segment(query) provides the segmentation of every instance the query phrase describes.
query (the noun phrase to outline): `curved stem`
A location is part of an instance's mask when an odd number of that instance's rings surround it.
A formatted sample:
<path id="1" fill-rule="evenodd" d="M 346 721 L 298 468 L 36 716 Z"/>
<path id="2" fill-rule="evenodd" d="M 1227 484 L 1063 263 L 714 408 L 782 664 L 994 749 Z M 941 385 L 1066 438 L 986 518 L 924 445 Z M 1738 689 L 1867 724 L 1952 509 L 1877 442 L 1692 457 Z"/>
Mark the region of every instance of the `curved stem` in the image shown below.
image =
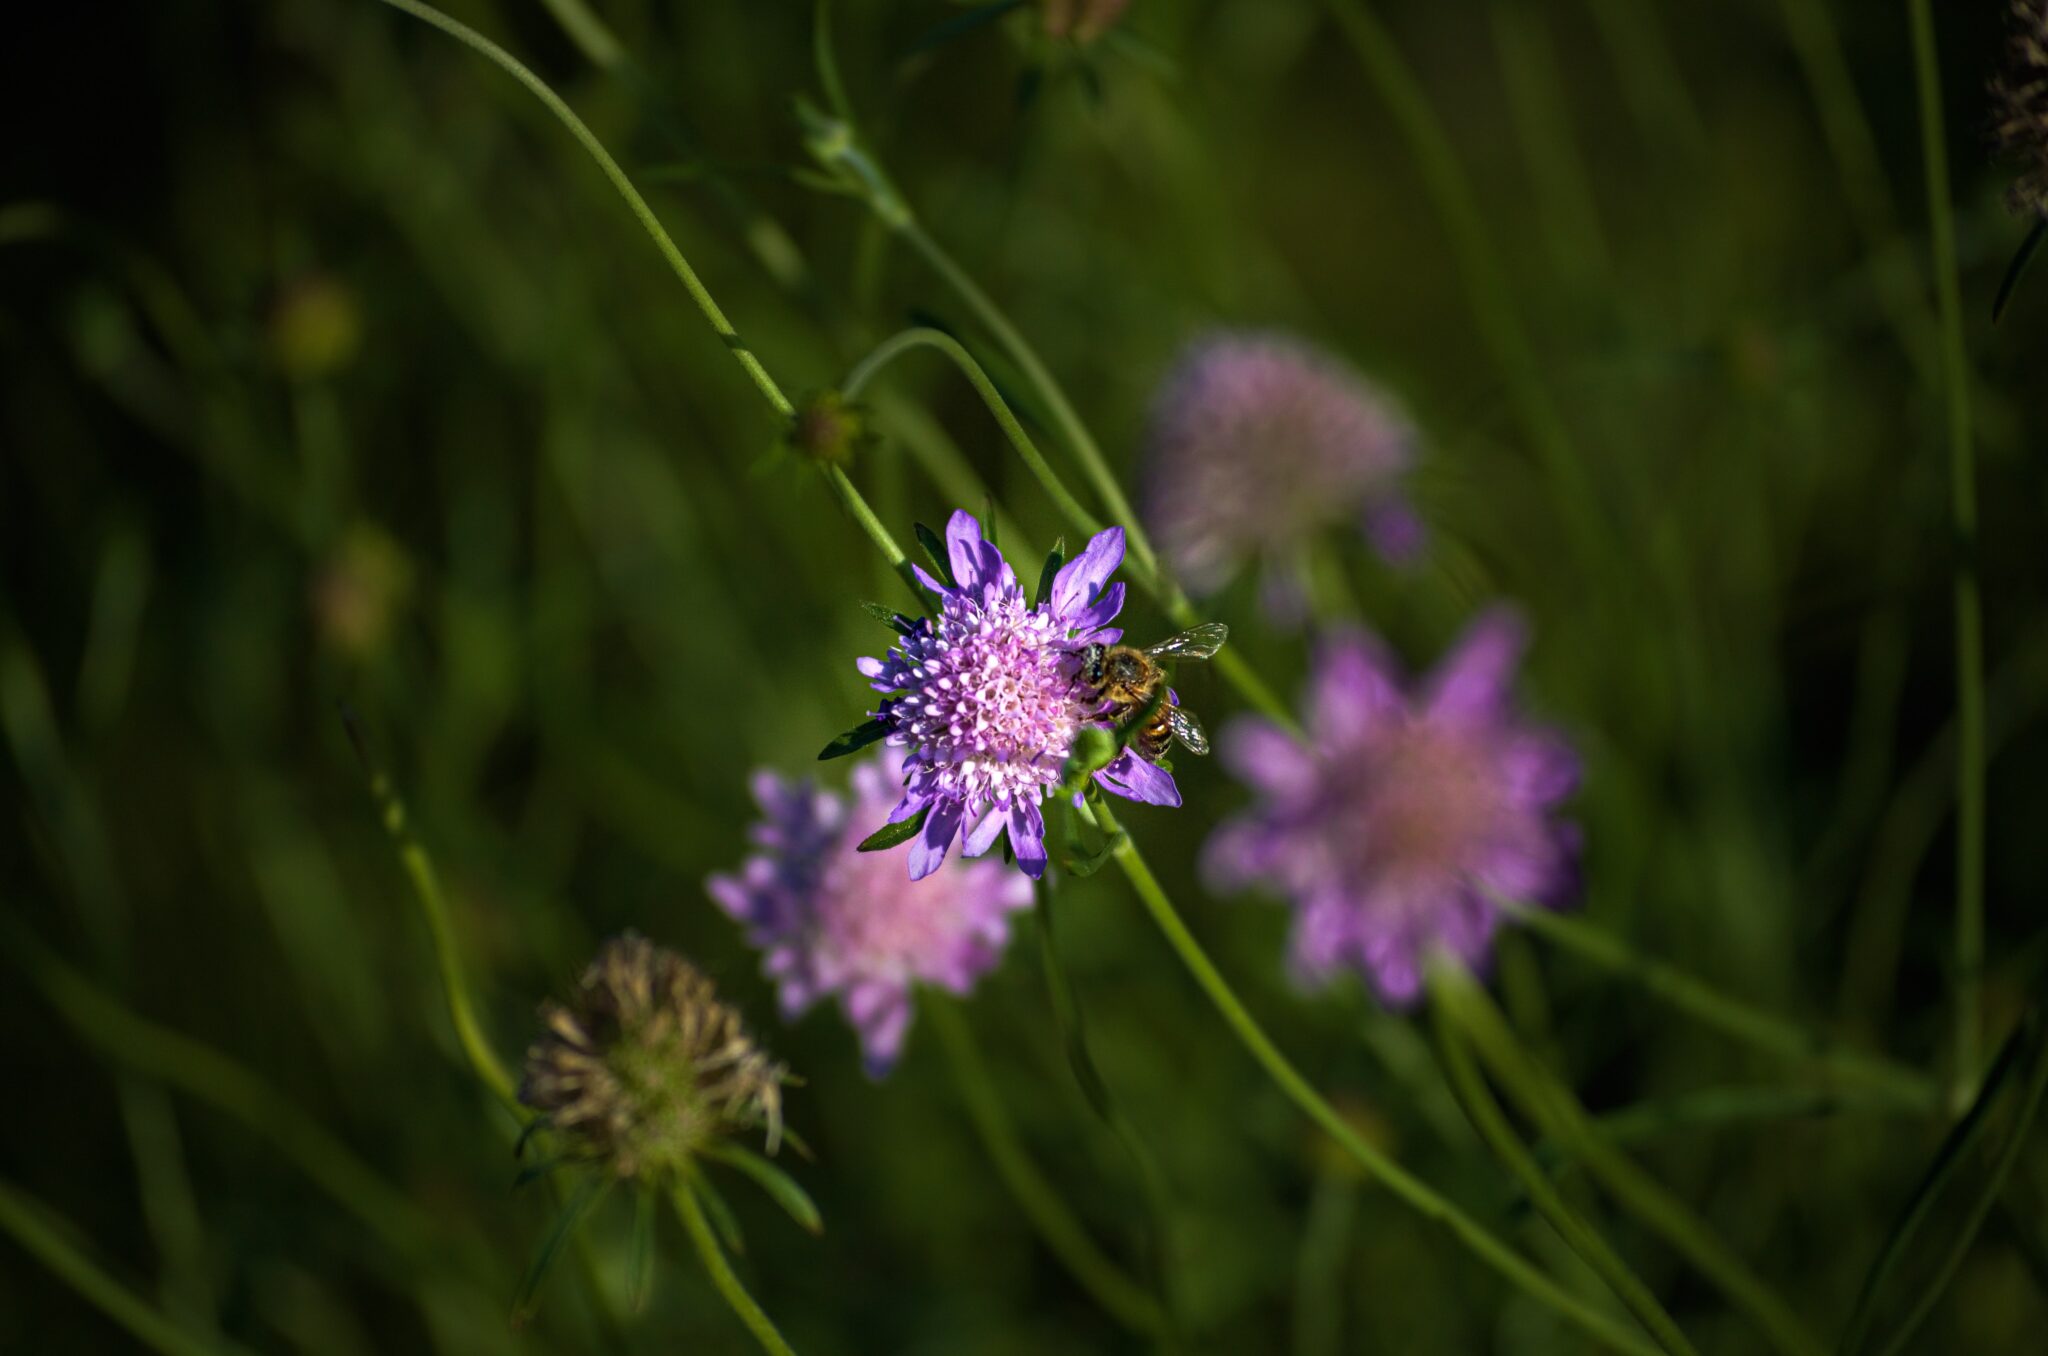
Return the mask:
<path id="1" fill-rule="evenodd" d="M 795 414 L 793 404 L 743 341 L 628 176 L 578 115 L 536 75 L 502 48 L 459 21 L 418 0 L 380 0 L 443 31 L 498 65 L 537 98 L 568 130 L 602 170 L 710 324 L 778 418 L 788 420 Z M 821 464 L 826 483 L 842 506 L 882 552 L 915 595 L 919 593 L 906 556 L 838 468 Z"/>
<path id="2" fill-rule="evenodd" d="M 1464 1034 L 1458 1030 L 1437 984 L 1432 984 L 1432 1004 L 1436 1009 L 1440 1059 L 1448 1080 L 1474 1129 L 1523 1188 L 1532 1204 L 1671 1356 L 1697 1356 L 1696 1350 L 1654 1295 L 1593 1228 L 1577 1216 L 1519 1138 L 1474 1065 Z"/>
<path id="3" fill-rule="evenodd" d="M 1145 586 L 1168 608 L 1180 594 L 1163 574 L 1152 545 L 1101 450 L 1062 389 L 1028 341 L 996 303 L 915 220 L 909 220 L 899 227 L 900 233 L 935 271 L 963 300 L 1036 389 L 1063 438 L 1081 462 L 1085 474 L 1115 521 L 1125 526 L 1132 557 Z"/>
<path id="4" fill-rule="evenodd" d="M 1969 1100 L 1980 1060 L 1980 991 L 1984 957 L 1985 748 L 1981 608 L 1976 571 L 1977 510 L 1967 356 L 1962 328 L 1954 223 L 1945 148 L 1939 69 L 1929 0 L 1909 0 L 1931 232 L 1932 268 L 1936 283 L 1947 407 L 1953 529 L 1958 551 L 1953 585 L 1959 740 L 1957 761 L 1958 809 L 1955 942 L 1956 1002 L 1951 1101 L 1958 1109 Z"/>
<path id="5" fill-rule="evenodd" d="M 371 760 L 352 713 L 345 709 L 342 716 L 350 739 L 369 779 L 370 791 L 426 919 L 453 1027 L 471 1068 L 490 1091 L 517 1119 L 527 1114 L 518 1101 L 513 1078 L 490 1044 L 476 1015 L 444 893 L 430 855 L 410 831 L 406 810 L 387 775 Z"/>
<path id="6" fill-rule="evenodd" d="M 1454 251 L 1470 305 L 1483 338 L 1505 378 L 1527 434 L 1557 490 L 1583 561 L 1596 561 L 1607 537 L 1589 476 L 1543 380 L 1534 349 L 1518 315 L 1500 258 L 1485 228 L 1483 212 L 1447 132 L 1384 25 L 1361 0 L 1328 0 L 1329 6 L 1405 138 Z"/>
<path id="7" fill-rule="evenodd" d="M 923 1005 L 946 1051 L 955 1080 L 983 1144 L 1009 1191 L 1048 1247 L 1077 1282 L 1117 1321 L 1141 1335 L 1155 1336 L 1165 1331 L 1165 1318 L 1154 1298 L 1100 1250 L 1023 1150 L 968 1027 L 955 1004 L 934 993 L 926 993 Z"/>
<path id="8" fill-rule="evenodd" d="M 977 391 L 998 426 L 1059 510 L 1076 529 L 1090 536 L 1102 530 L 1102 524 L 1079 503 L 1055 473 L 978 362 L 956 339 L 940 330 L 916 326 L 888 337 L 850 370 L 840 390 L 849 400 L 856 397 L 884 367 L 901 354 L 920 347 L 933 348 L 949 358 Z"/>
<path id="9" fill-rule="evenodd" d="M 1584 921 L 1545 909 L 1508 904 L 1511 915 L 1530 930 L 1615 973 L 1626 975 L 1655 997 L 1730 1036 L 1773 1053 L 1811 1065 L 1840 1082 L 1866 1087 L 1919 1110 L 1931 1109 L 1939 1102 L 1939 1091 L 1931 1080 L 1914 1070 L 1881 1057 L 1833 1048 L 1799 1025 L 1728 996 L 1669 965 L 1641 955 L 1621 939 Z"/>
<path id="10" fill-rule="evenodd" d="M 207 1340 L 185 1331 L 108 1274 L 46 1217 L 47 1213 L 37 1202 L 0 1180 L 0 1233 L 6 1234 L 109 1319 L 142 1344 L 166 1356 L 242 1356 L 246 1349 L 225 1339 Z"/>
<path id="11" fill-rule="evenodd" d="M 676 1209 L 713 1284 L 764 1350 L 775 1356 L 795 1356 L 794 1352 L 759 1305 L 751 1296 L 732 1269 L 691 1186 L 683 1182 L 671 1193 Z"/>
<path id="12" fill-rule="evenodd" d="M 1420 1215 L 1442 1226 L 1489 1268 L 1609 1348 L 1642 1356 L 1658 1349 L 1567 1292 L 1455 1205 L 1385 1156 L 1357 1133 L 1287 1060 L 1248 1011 L 1189 930 L 1131 838 L 1124 834 L 1114 852 L 1114 857 L 1167 940 L 1239 1040 L 1277 1086 L 1375 1178 Z M 1097 802 L 1091 812 L 1106 832 L 1116 836 L 1119 826 L 1106 803 Z"/>
<path id="13" fill-rule="evenodd" d="M 1590 1118 L 1571 1091 L 1530 1058 L 1489 996 L 1462 971 L 1446 967 L 1436 974 L 1434 988 L 1442 1011 L 1462 1027 L 1513 1098 L 1544 1132 L 1570 1148 L 1619 1203 L 1670 1244 L 1722 1290 L 1784 1356 L 1824 1356 L 1824 1346 L 1795 1313 L 1705 1221 L 1636 1164 L 1603 1141 L 1590 1128 Z"/>

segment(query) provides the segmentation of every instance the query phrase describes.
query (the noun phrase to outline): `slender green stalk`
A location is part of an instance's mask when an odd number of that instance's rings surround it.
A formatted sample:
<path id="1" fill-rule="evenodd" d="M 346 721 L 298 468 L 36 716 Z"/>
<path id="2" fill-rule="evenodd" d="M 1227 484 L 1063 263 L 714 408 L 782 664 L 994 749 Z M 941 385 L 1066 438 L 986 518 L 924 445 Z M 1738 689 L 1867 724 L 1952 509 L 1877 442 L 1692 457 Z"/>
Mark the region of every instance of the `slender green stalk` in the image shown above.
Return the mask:
<path id="1" fill-rule="evenodd" d="M 1592 1227 L 1573 1211 L 1519 1138 L 1474 1065 L 1463 1035 L 1457 1028 L 1437 984 L 1431 986 L 1437 1020 L 1439 1053 L 1444 1071 L 1473 1128 L 1524 1189 L 1530 1201 L 1564 1240 L 1592 1269 L 1665 1350 L 1675 1356 L 1696 1356 L 1696 1350 L 1646 1285 Z"/>
<path id="2" fill-rule="evenodd" d="M 579 116 L 542 80 L 497 44 L 441 11 L 416 0 L 380 0 L 443 31 L 498 65 L 537 98 L 563 125 L 596 162 L 683 285 L 709 324 L 738 362 L 777 417 L 787 420 L 795 414 L 792 403 L 743 341 L 628 176 Z M 916 595 L 917 587 L 906 556 L 838 468 L 820 464 L 829 489 Z"/>
<path id="3" fill-rule="evenodd" d="M 1677 1249 L 1728 1296 L 1785 1356 L 1823 1356 L 1824 1346 L 1783 1299 L 1767 1286 L 1732 1248 L 1678 1198 L 1593 1132 L 1590 1118 L 1571 1091 L 1529 1057 L 1486 992 L 1461 971 L 1446 966 L 1437 972 L 1434 989 L 1442 1011 L 1463 1029 L 1512 1096 L 1546 1133 L 1571 1149 L 1618 1203 Z"/>
<path id="4" fill-rule="evenodd" d="M 204 1339 L 178 1326 L 106 1272 L 49 1220 L 46 1209 L 5 1181 L 0 1181 L 0 1231 L 13 1238 L 22 1248 L 138 1342 L 166 1356 L 246 1356 L 247 1349 L 225 1339 Z"/>
<path id="5" fill-rule="evenodd" d="M 1641 955 L 1620 939 L 1583 920 L 1544 909 L 1509 906 L 1515 917 L 1532 931 L 1613 972 L 1627 976 L 1653 996 L 1728 1035 L 1771 1052 L 1810 1065 L 1833 1080 L 1881 1092 L 1912 1108 L 1931 1109 L 1939 1103 L 1939 1092 L 1931 1080 L 1916 1071 L 1883 1058 L 1837 1049 L 1794 1023 L 1741 1002 L 1668 965 Z"/>
<path id="6" fill-rule="evenodd" d="M 1905 1110 L 1895 1098 L 1870 1094 L 1868 1090 L 1737 1086 L 1705 1089 L 1656 1100 L 1636 1103 L 1594 1117 L 1589 1127 L 1601 1142 L 1614 1146 L 1644 1143 L 1680 1133 L 1810 1118 L 1826 1118 L 1858 1110 L 1898 1114 Z M 1548 1138 L 1533 1147 L 1538 1160 L 1559 1170 L 1575 1161 L 1571 1148 Z"/>
<path id="7" fill-rule="evenodd" d="M 1571 1295 L 1468 1215 L 1368 1143 L 1305 1079 L 1265 1033 L 1186 926 L 1132 838 L 1125 834 L 1114 851 L 1114 857 L 1169 943 L 1235 1035 L 1280 1090 L 1385 1187 L 1424 1218 L 1442 1226 L 1482 1262 L 1517 1287 L 1611 1349 L 1640 1355 L 1658 1350 L 1605 1315 Z M 1091 808 L 1095 819 L 1105 832 L 1115 837 L 1120 827 L 1106 803 L 1099 801 Z"/>
<path id="8" fill-rule="evenodd" d="M 934 993 L 922 995 L 923 1007 L 947 1054 L 955 1080 L 986 1151 L 1015 1200 L 1047 1246 L 1079 1284 L 1117 1321 L 1140 1335 L 1155 1336 L 1165 1331 L 1165 1316 L 1152 1296 L 1099 1248 L 1025 1153 L 966 1023 L 953 1003 Z"/>
<path id="9" fill-rule="evenodd" d="M 849 400 L 856 397 L 886 365 L 902 354 L 920 347 L 933 348 L 949 358 L 974 388 L 1012 446 L 1063 515 L 1079 531 L 1091 535 L 1102 530 L 1102 524 L 1078 502 L 1050 466 L 979 363 L 959 342 L 942 331 L 925 327 L 914 327 L 890 336 L 851 369 L 841 386 L 842 392 Z"/>
<path id="10" fill-rule="evenodd" d="M 671 1193 L 676 1209 L 712 1282 L 762 1348 L 773 1356 L 795 1356 L 794 1352 L 759 1305 L 751 1296 L 732 1269 L 694 1191 L 684 1182 Z"/>
<path id="11" fill-rule="evenodd" d="M 1320 1173 L 1312 1190 L 1303 1227 L 1293 1304 L 1294 1356 L 1337 1356 L 1343 1349 L 1345 1299 L 1350 1290 L 1346 1265 L 1350 1251 L 1360 1189 L 1347 1166 L 1341 1173 Z"/>
<path id="12" fill-rule="evenodd" d="M 899 232 L 941 279 L 957 293 L 1032 384 L 1062 436 L 1082 463 L 1083 471 L 1115 521 L 1125 526 L 1135 571 L 1167 608 L 1180 595 L 1163 573 L 1151 543 L 1100 448 L 1065 393 L 1024 335 L 1012 324 L 1002 309 L 913 218 L 900 225 Z"/>
<path id="13" fill-rule="evenodd" d="M 525 1114 L 517 1100 L 513 1078 L 492 1048 L 476 1015 L 446 900 L 432 859 L 410 830 L 406 809 L 388 777 L 371 759 L 351 713 L 343 711 L 348 734 L 369 779 L 369 789 L 427 921 L 452 1024 L 467 1059 L 480 1080 L 514 1116 L 523 1118 Z"/>
<path id="14" fill-rule="evenodd" d="M 1446 130 L 1382 21 L 1360 0 L 1328 0 L 1329 6 L 1406 139 L 1453 250 L 1481 336 L 1506 381 L 1521 420 L 1569 518 L 1576 547 L 1591 561 L 1608 541 L 1592 483 L 1544 381 L 1532 345 L 1516 309 L 1503 265 L 1486 229 L 1484 213 Z"/>
<path id="15" fill-rule="evenodd" d="M 1929 0 L 1908 0 L 1914 47 L 1926 185 L 1931 231 L 1932 268 L 1936 284 L 1947 408 L 1953 530 L 1958 550 L 1954 581 L 1956 675 L 1959 729 L 1955 952 L 1956 1011 L 1950 1103 L 1958 1110 L 1967 1102 L 1978 1074 L 1981 1040 L 1981 986 L 1984 956 L 1985 745 L 1983 651 L 1977 569 L 1977 512 L 1969 385 L 1970 375 L 1962 325 L 1955 232 L 1946 155 L 1937 53 Z"/>

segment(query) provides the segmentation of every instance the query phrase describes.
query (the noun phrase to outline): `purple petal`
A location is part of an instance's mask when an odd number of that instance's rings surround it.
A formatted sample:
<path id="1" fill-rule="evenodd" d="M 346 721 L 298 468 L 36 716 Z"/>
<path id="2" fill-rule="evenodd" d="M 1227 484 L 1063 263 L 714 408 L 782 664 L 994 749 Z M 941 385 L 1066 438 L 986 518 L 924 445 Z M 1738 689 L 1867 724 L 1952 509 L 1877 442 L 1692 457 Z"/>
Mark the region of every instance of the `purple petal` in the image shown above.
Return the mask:
<path id="1" fill-rule="evenodd" d="M 1044 840 L 1044 820 L 1038 803 L 1021 799 L 1012 806 L 1008 819 L 1011 846 L 1019 867 L 1025 875 L 1034 880 L 1041 879 L 1047 862 Z"/>
<path id="2" fill-rule="evenodd" d="M 978 857 L 984 854 L 996 843 L 1007 820 L 1007 813 L 1003 807 L 992 805 L 968 833 L 963 844 L 963 856 Z"/>
<path id="3" fill-rule="evenodd" d="M 1406 498 L 1398 494 L 1389 494 L 1367 506 L 1362 525 L 1363 534 L 1382 558 L 1395 565 L 1411 565 L 1418 561 L 1428 541 L 1428 530 L 1420 516 Z"/>
<path id="4" fill-rule="evenodd" d="M 912 881 L 923 880 L 943 864 L 948 849 L 959 830 L 962 816 L 962 806 L 958 800 L 944 800 L 935 803 L 920 833 L 912 842 L 909 864 L 909 874 Z"/>
<path id="5" fill-rule="evenodd" d="M 1089 604 L 1119 566 L 1124 556 L 1125 542 L 1123 528 L 1111 527 L 1095 535 L 1080 555 L 1065 564 L 1055 576 L 1050 601 L 1053 615 L 1062 618 L 1073 615 Z"/>
<path id="6" fill-rule="evenodd" d="M 1222 731 L 1218 742 L 1220 758 L 1228 769 L 1255 792 L 1286 801 L 1301 799 L 1313 794 L 1317 783 L 1318 767 L 1312 751 L 1297 738 L 1260 716 L 1243 716 L 1232 721 Z"/>
<path id="7" fill-rule="evenodd" d="M 1500 770 L 1504 787 L 1511 798 L 1528 805 L 1545 808 L 1569 796 L 1577 789 L 1582 769 L 1578 756 L 1562 737 L 1547 731 L 1537 731 L 1510 739 L 1500 754 Z"/>
<path id="8" fill-rule="evenodd" d="M 914 575 L 923 586 L 942 597 L 948 596 L 956 591 L 942 581 L 934 577 L 920 565 L 912 562 L 911 567 Z"/>
<path id="9" fill-rule="evenodd" d="M 1092 605 L 1066 619 L 1068 629 L 1078 631 L 1089 631 L 1104 627 L 1118 616 L 1125 600 L 1126 586 L 1120 581 L 1112 584 L 1101 593 Z"/>
<path id="10" fill-rule="evenodd" d="M 1527 628 L 1512 610 L 1496 606 L 1480 616 L 1433 671 L 1423 692 L 1422 707 L 1430 716 L 1458 724 L 1484 723 L 1496 717 L 1508 700 L 1515 670 L 1527 640 Z"/>
<path id="11" fill-rule="evenodd" d="M 984 583 L 982 548 L 984 544 L 982 527 L 975 517 L 964 510 L 956 510 L 949 519 L 945 533 L 951 570 L 956 584 L 962 591 L 978 591 Z"/>
<path id="12" fill-rule="evenodd" d="M 1346 632 L 1331 640 L 1318 658 L 1310 685 L 1308 725 L 1317 743 L 1329 746 L 1353 745 L 1363 740 L 1406 713 L 1407 701 L 1401 690 L 1397 663 L 1377 640 L 1361 632 Z"/>
<path id="13" fill-rule="evenodd" d="M 1095 774 L 1096 780 L 1113 793 L 1134 801 L 1175 808 L 1182 804 L 1180 793 L 1170 773 L 1127 749 L 1114 760 Z"/>
<path id="14" fill-rule="evenodd" d="M 870 1078 L 880 1079 L 890 1072 L 899 1058 L 912 1015 L 910 995 L 907 987 L 878 982 L 855 985 L 846 996 L 845 1007 L 849 1021 L 858 1033 L 864 1056 L 864 1068 Z"/>

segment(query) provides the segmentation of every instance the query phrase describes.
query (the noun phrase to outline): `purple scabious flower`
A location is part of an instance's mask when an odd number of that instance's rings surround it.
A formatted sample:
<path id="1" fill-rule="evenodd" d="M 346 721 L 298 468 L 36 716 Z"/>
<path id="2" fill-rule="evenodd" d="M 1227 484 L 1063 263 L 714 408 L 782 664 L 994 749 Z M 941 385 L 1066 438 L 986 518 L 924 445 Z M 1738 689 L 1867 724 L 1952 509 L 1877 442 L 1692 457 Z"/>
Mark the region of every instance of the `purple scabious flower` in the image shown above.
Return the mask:
<path id="1" fill-rule="evenodd" d="M 891 853 L 856 851 L 869 826 L 885 817 L 898 798 L 904 759 L 899 751 L 885 747 L 853 769 L 850 801 L 806 781 L 786 780 L 765 769 L 754 774 L 752 790 L 764 817 L 749 833 L 761 850 L 733 874 L 715 874 L 706 882 L 709 895 L 747 930 L 749 943 L 763 952 L 763 972 L 778 984 L 783 1013 L 791 1019 L 827 996 L 834 996 L 859 1037 L 867 1071 L 879 1079 L 895 1065 L 912 1017 L 912 987 L 922 981 L 964 996 L 998 961 L 1008 942 L 1008 914 L 1030 907 L 1033 889 L 1027 880 L 994 862 L 960 862 L 919 882 L 906 882 Z"/>
<path id="2" fill-rule="evenodd" d="M 1355 521 L 1378 552 L 1391 563 L 1411 563 L 1424 547 L 1427 532 L 1400 485 L 1415 456 L 1416 431 L 1395 401 L 1330 355 L 1283 334 L 1220 330 L 1189 344 L 1163 381 L 1153 401 L 1147 436 L 1146 517 L 1175 571 L 1191 590 L 1202 595 L 1221 587 L 1249 559 L 1263 559 L 1278 590 L 1299 593 L 1301 544 L 1323 528 Z"/>
<path id="3" fill-rule="evenodd" d="M 957 510 L 946 530 L 950 584 L 916 568 L 919 579 L 940 601 L 939 614 L 917 620 L 884 659 L 862 658 L 857 667 L 884 698 L 874 716 L 889 728 L 888 743 L 907 749 L 904 793 L 886 819 L 893 825 L 926 815 L 909 853 L 909 876 L 918 881 L 938 869 L 957 835 L 967 856 L 983 855 L 1007 832 L 1011 850 L 1026 876 L 1039 879 L 1047 862 L 1041 801 L 1059 782 L 1076 733 L 1088 725 L 1107 725 L 1078 676 L 1082 647 L 1117 642 L 1122 632 L 1109 626 L 1123 605 L 1125 586 L 1108 582 L 1125 554 L 1123 529 L 1107 528 L 1057 571 L 1045 596 L 1033 606 L 1010 567 L 971 514 Z M 1126 798 L 1169 807 L 1181 804 L 1172 775 L 1126 749 L 1093 776 L 1103 788 Z"/>
<path id="4" fill-rule="evenodd" d="M 1500 915 L 1497 899 L 1561 908 L 1578 893 L 1579 829 L 1552 816 L 1578 783 L 1581 763 L 1562 736 L 1517 714 L 1510 689 L 1526 633 L 1513 614 L 1497 608 L 1479 618 L 1425 680 L 1407 684 L 1392 656 L 1370 635 L 1351 631 L 1330 640 L 1319 655 L 1309 684 L 1305 742 L 1258 718 L 1242 718 L 1225 730 L 1219 747 L 1228 766 L 1258 794 L 1257 804 L 1219 829 L 1205 848 L 1205 874 L 1221 889 L 1263 883 L 1289 896 L 1297 910 L 1291 946 L 1296 970 L 1306 982 L 1321 984 L 1348 967 L 1364 974 L 1383 1001 L 1397 1007 L 1416 1001 L 1430 952 L 1441 947 L 1472 967 L 1484 965 Z"/>

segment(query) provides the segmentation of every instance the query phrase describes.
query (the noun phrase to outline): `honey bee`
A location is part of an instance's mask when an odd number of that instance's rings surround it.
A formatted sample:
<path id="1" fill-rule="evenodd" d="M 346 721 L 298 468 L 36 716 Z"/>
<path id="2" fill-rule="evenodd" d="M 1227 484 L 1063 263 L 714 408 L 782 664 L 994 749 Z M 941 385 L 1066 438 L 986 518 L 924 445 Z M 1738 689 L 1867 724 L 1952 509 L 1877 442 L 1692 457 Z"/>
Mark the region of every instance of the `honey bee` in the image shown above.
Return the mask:
<path id="1" fill-rule="evenodd" d="M 1091 644 L 1078 651 L 1081 667 L 1076 679 L 1098 703 L 1103 716 L 1120 726 L 1131 719 L 1139 722 L 1129 735 L 1128 746 L 1148 761 L 1158 764 L 1176 742 L 1193 754 L 1208 754 L 1211 745 L 1196 716 L 1180 707 L 1174 694 L 1166 686 L 1167 672 L 1161 661 L 1206 660 L 1214 656 L 1226 641 L 1229 631 L 1224 623 L 1208 621 L 1148 647 Z"/>

